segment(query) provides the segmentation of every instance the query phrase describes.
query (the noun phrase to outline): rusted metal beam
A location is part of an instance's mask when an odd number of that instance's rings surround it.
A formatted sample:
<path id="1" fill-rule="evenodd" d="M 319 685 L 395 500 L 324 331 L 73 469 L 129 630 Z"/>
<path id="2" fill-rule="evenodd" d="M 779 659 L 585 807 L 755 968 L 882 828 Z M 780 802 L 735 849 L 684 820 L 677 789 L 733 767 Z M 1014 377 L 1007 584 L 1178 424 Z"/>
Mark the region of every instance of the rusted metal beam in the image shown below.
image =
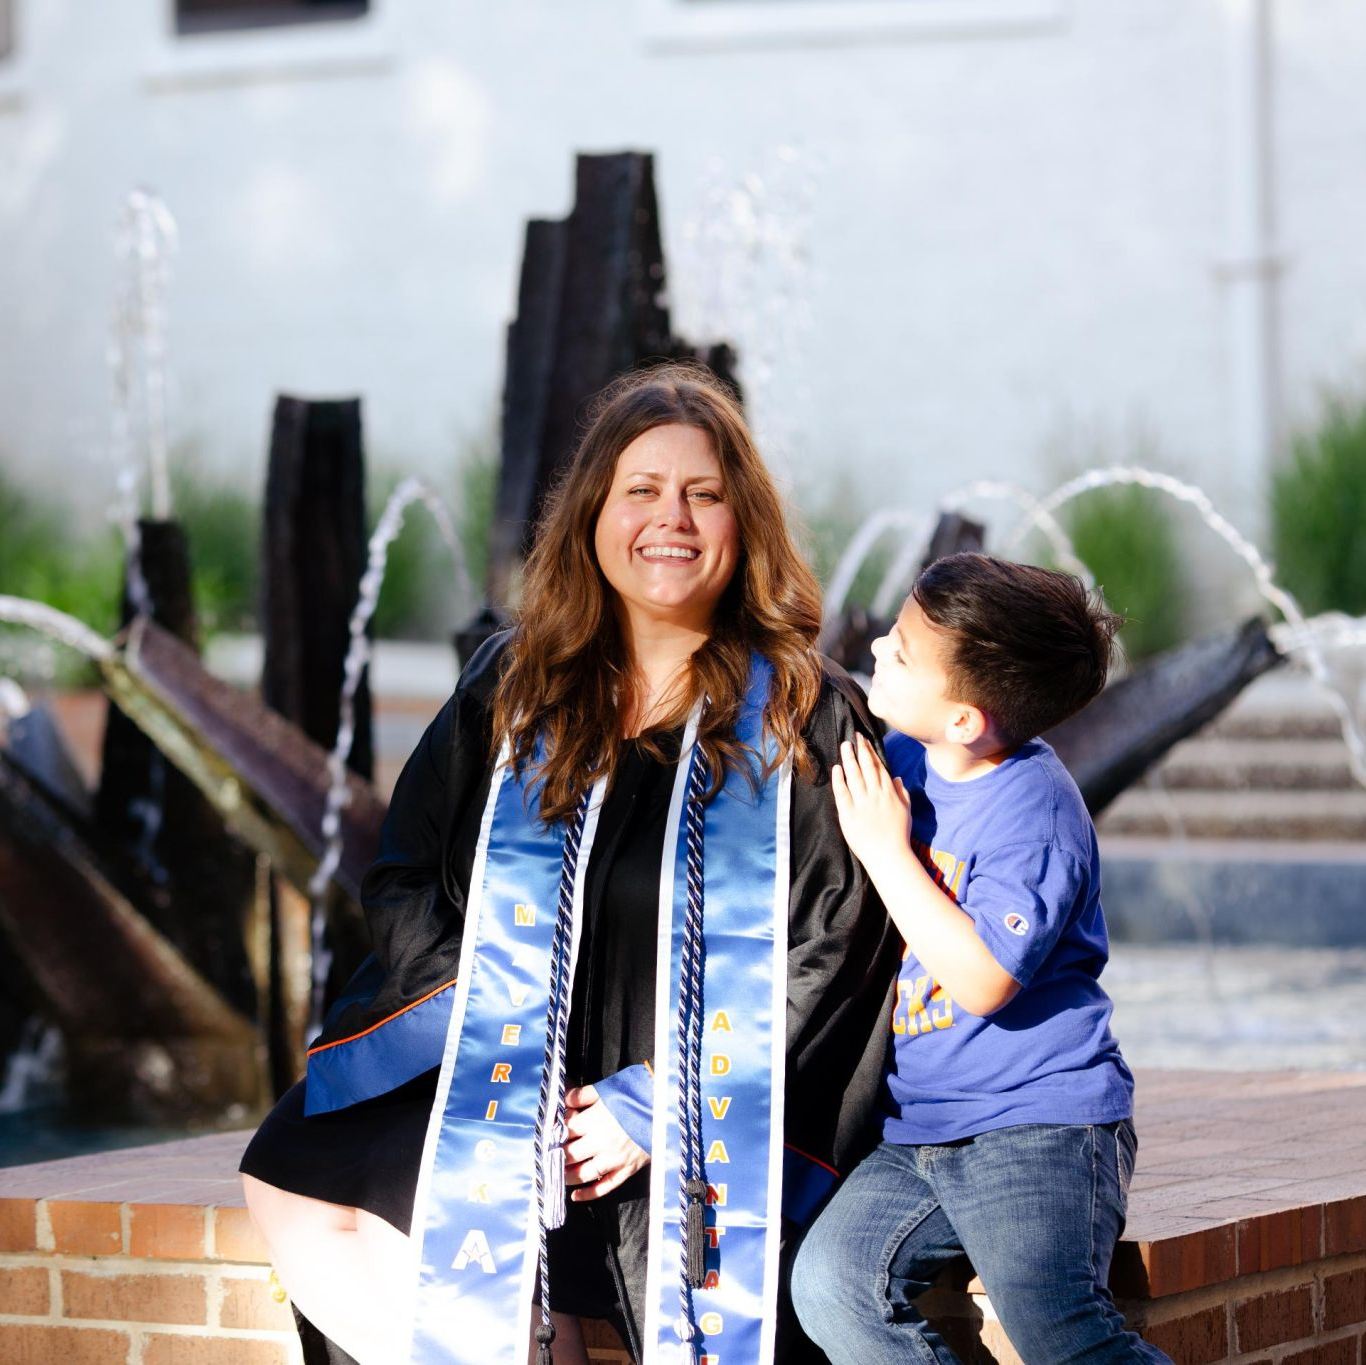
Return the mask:
<path id="1" fill-rule="evenodd" d="M 105 685 L 112 699 L 207 797 L 229 826 L 248 846 L 266 855 L 294 885 L 304 892 L 325 848 L 321 828 L 328 786 L 327 753 L 255 697 L 211 676 L 190 649 L 151 622 L 137 621 L 126 632 L 114 657 L 101 665 Z M 358 903 L 360 882 L 376 850 L 385 804 L 367 781 L 348 776 L 348 801 L 341 814 L 346 843 L 334 881 L 350 900 Z"/>
<path id="2" fill-rule="evenodd" d="M 1251 681 L 1283 661 L 1260 618 L 1252 618 L 1234 632 L 1222 632 L 1167 651 L 1107 687 L 1089 706 L 1045 736 L 1073 775 L 1094 817 L 1123 791 L 1134 784 L 1178 742 L 1196 732 L 1223 711 Z"/>
<path id="3" fill-rule="evenodd" d="M 21 962 L 43 1014 L 61 1029 L 66 1045 L 69 1090 L 87 1115 L 148 1119 L 214 1118 L 235 1107 L 254 1108 L 265 1098 L 260 1038 L 253 1022 L 235 1009 L 136 908 L 119 883 L 128 880 L 103 856 L 88 834 L 0 751 L 0 917 L 8 943 Z"/>

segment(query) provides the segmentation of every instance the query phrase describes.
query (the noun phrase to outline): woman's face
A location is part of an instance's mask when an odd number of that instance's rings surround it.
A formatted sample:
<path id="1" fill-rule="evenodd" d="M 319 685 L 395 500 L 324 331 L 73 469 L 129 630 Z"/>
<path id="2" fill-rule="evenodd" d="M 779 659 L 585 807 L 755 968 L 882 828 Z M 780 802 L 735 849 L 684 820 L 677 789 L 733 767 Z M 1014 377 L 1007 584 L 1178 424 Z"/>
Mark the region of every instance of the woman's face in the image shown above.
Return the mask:
<path id="1" fill-rule="evenodd" d="M 639 624 L 655 622 L 705 630 L 735 570 L 740 554 L 739 529 L 722 481 L 721 468 L 708 433 L 694 427 L 672 424 L 650 429 L 631 442 L 619 455 L 613 480 L 595 526 L 594 546 L 600 568 L 631 618 Z"/>

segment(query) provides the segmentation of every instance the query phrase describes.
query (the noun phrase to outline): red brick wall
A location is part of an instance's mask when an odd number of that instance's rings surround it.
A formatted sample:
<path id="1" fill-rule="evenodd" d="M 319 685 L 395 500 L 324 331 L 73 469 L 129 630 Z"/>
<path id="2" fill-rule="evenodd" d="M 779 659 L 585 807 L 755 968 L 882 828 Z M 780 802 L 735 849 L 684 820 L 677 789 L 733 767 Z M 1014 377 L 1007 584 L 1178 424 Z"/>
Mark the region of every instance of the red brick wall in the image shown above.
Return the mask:
<path id="1" fill-rule="evenodd" d="M 282 1290 L 270 1282 L 265 1250 L 244 1208 L 0 1198 L 0 1361 L 5 1365 L 274 1365 L 298 1365 L 301 1359 L 289 1307 Z M 604 1325 L 589 1328 L 590 1356 L 603 1365 L 627 1360 L 613 1333 Z"/>
<path id="2" fill-rule="evenodd" d="M 8 1365 L 120 1365 L 137 1360 L 142 1365 L 296 1365 L 299 1357 L 288 1305 L 271 1283 L 258 1240 L 243 1209 L 13 1199 L 0 1201 L 0 1359 Z"/>
<path id="3" fill-rule="evenodd" d="M 299 1365 L 299 1352 L 284 1294 L 270 1282 L 265 1252 L 244 1208 L 14 1198 L 0 1200 L 0 1363 L 16 1365 Z M 1182 1365 L 1366 1365 L 1366 1251 L 1310 1256 L 1305 1262 L 1249 1273 L 1152 1299 L 1120 1301 L 1132 1326 Z M 975 1339 L 1002 1365 L 1019 1365 L 985 1296 L 975 1282 L 966 1295 L 938 1289 L 925 1310 L 944 1321 L 962 1358 L 973 1358 Z M 602 1325 L 589 1330 L 592 1358 L 603 1365 L 627 1359 L 609 1329 Z M 1251 1264 L 1274 1264 L 1283 1257 L 1262 1257 Z M 1326 1240 L 1315 1248 L 1329 1254 L 1336 1245 Z"/>
<path id="4" fill-rule="evenodd" d="M 1366 1254 L 1354 1253 L 1260 1274 L 1244 1275 L 1210 1286 L 1145 1302 L 1119 1301 L 1130 1326 L 1172 1358 L 1176 1365 L 1213 1365 L 1217 1362 L 1236 1362 L 1240 1365 L 1366 1365 Z M 1020 1365 L 984 1295 L 973 1294 L 974 1305 L 982 1314 L 981 1341 L 1000 1365 Z"/>

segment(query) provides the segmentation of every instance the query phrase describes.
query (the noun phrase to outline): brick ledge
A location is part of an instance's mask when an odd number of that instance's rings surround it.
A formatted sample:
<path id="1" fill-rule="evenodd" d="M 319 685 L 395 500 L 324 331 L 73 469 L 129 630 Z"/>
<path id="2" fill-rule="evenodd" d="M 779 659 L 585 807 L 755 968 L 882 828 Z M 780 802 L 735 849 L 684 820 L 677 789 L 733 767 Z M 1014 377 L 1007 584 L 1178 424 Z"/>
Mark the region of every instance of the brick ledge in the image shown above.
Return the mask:
<path id="1" fill-rule="evenodd" d="M 1295 1351 L 1325 1352 L 1357 1365 L 1366 1323 L 1366 1143 L 1366 1074 L 1149 1071 L 1139 1076 L 1139 1156 L 1126 1235 L 1118 1251 L 1110 1284 L 1128 1315 L 1179 1361 L 1298 1361 Z M 270 1297 L 266 1253 L 244 1208 L 236 1170 L 247 1131 L 0 1170 L 0 1359 L 112 1360 L 126 1343 L 129 1358 L 191 1360 L 211 1364 L 290 1365 L 298 1358 L 287 1306 Z M 994 1314 L 975 1280 L 960 1297 L 960 1315 L 976 1313 L 975 1329 L 1003 1363 L 1013 1358 L 1004 1339 L 991 1341 Z M 625 1359 L 604 1337 L 593 1358 L 604 1361 Z M 98 1290 L 115 1306 L 91 1317 Z M 67 1289 L 74 1284 L 90 1301 L 67 1304 Z M 1286 1320 L 1270 1327 L 1264 1319 L 1279 1312 Z"/>

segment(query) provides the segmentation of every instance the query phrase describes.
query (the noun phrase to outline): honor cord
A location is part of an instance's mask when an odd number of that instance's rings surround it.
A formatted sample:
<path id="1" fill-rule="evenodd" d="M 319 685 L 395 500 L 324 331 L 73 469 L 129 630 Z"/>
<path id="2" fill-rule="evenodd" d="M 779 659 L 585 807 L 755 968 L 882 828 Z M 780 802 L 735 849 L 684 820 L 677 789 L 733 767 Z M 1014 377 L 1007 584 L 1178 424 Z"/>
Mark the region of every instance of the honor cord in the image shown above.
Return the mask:
<path id="1" fill-rule="evenodd" d="M 707 767 L 701 747 L 694 747 L 686 804 L 686 858 L 687 902 L 681 960 L 680 1004 L 678 1020 L 680 1164 L 680 1314 L 676 1329 L 681 1340 L 695 1344 L 699 1334 L 692 1320 L 692 1288 L 701 1287 L 704 1277 L 704 1216 L 706 1187 L 703 1175 L 701 1139 L 701 1060 L 703 1008 L 703 804 Z"/>
<path id="2" fill-rule="evenodd" d="M 555 1330 L 551 1320 L 547 1239 L 548 1213 L 558 1228 L 564 1221 L 565 1182 L 563 1177 L 565 1124 L 565 1085 L 564 1060 L 571 995 L 569 963 L 572 943 L 574 888 L 585 816 L 592 791 L 586 793 L 566 829 L 555 927 L 552 941 L 549 1001 L 547 1008 L 546 1048 L 541 1073 L 535 1141 L 535 1175 L 539 1237 L 539 1278 L 542 1321 L 536 1332 L 538 1365 L 551 1365 Z M 554 1123 L 555 1157 L 550 1157 L 545 1138 L 552 1073 L 555 1087 Z M 557 1161 L 558 1179 L 551 1182 L 550 1200 L 556 1207 L 547 1210 L 546 1164 Z"/>

